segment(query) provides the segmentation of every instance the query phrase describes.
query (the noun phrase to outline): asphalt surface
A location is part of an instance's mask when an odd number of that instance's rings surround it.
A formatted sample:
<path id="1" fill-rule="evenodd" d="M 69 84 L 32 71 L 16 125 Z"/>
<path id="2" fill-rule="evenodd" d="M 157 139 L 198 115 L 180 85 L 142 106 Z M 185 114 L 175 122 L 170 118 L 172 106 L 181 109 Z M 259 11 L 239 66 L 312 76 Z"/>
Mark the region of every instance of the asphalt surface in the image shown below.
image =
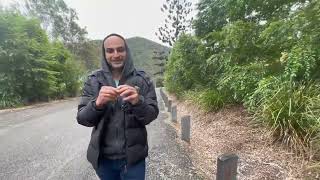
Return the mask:
<path id="1" fill-rule="evenodd" d="M 78 124 L 75 118 L 78 99 L 74 99 L 65 101 L 43 104 L 32 107 L 10 111 L 0 111 L 0 180 L 84 180 L 94 180 L 98 179 L 91 165 L 86 159 L 86 151 L 92 129 Z M 158 95 L 159 105 L 161 111 L 157 120 L 148 125 L 149 153 L 147 160 L 147 166 L 146 179 L 154 180 L 163 179 L 191 180 L 203 179 L 196 172 L 187 153 L 184 150 L 176 141 L 178 140 L 174 129 L 168 123 L 169 114 L 164 111 L 164 104 Z"/>

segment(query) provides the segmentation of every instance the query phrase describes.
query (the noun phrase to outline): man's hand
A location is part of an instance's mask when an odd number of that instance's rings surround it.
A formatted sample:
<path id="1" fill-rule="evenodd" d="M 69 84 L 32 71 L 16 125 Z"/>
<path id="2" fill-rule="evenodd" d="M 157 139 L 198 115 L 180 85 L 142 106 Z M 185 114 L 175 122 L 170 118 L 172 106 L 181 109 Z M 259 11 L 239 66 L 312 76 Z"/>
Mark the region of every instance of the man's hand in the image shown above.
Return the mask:
<path id="1" fill-rule="evenodd" d="M 129 102 L 133 105 L 137 104 L 139 101 L 139 95 L 136 88 L 133 87 L 128 85 L 120 85 L 117 89 L 118 94 L 122 97 L 123 97 L 123 100 Z"/>
<path id="2" fill-rule="evenodd" d="M 99 94 L 96 100 L 96 106 L 97 108 L 101 108 L 108 102 L 114 101 L 116 100 L 118 95 L 117 90 L 117 89 L 111 86 L 102 86 L 99 92 Z"/>

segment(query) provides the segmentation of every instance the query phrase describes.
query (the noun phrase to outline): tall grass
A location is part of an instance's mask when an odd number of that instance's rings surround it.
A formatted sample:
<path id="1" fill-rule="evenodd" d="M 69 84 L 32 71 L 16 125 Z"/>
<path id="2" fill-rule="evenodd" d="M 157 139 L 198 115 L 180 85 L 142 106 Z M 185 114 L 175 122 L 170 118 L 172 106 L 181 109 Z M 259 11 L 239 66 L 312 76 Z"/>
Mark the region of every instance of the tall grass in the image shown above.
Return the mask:
<path id="1" fill-rule="evenodd" d="M 265 87 L 270 87 L 269 91 L 261 91 L 253 95 L 256 96 L 261 97 L 260 101 L 254 104 L 259 104 L 254 114 L 255 119 L 270 127 L 274 139 L 283 143 L 290 147 L 295 151 L 302 154 L 310 153 L 310 149 L 313 144 L 319 143 L 320 125 L 320 85 L 316 83 L 301 84 L 295 84 L 289 81 L 281 81 L 274 78 L 274 82 L 269 81 Z"/>
<path id="2" fill-rule="evenodd" d="M 20 97 L 15 96 L 12 94 L 8 94 L 5 92 L 0 92 L 0 98 L 1 96 L 0 105 L 0 109 L 8 108 L 13 107 L 15 107 L 22 104 L 21 99 Z"/>
<path id="3" fill-rule="evenodd" d="M 204 110 L 208 112 L 211 111 L 216 111 L 222 108 L 226 103 L 227 105 L 229 101 L 226 95 L 216 90 L 212 89 L 198 89 L 196 90 L 192 90 L 184 92 L 183 97 L 183 99 L 190 100 L 194 103 L 198 105 Z"/>

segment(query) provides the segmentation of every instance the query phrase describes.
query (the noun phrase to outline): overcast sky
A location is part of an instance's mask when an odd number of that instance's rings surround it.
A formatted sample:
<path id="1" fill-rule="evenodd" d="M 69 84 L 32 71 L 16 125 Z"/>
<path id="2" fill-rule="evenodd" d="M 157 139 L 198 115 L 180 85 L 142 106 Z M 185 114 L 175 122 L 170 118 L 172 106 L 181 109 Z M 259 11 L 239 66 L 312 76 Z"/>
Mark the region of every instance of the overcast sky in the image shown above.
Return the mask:
<path id="1" fill-rule="evenodd" d="M 159 42 L 159 41 L 155 35 L 157 29 L 164 21 L 164 14 L 160 10 L 161 7 L 165 0 L 64 0 L 68 5 L 70 7 L 76 9 L 79 19 L 79 23 L 81 27 L 86 27 L 89 39 L 101 39 L 111 33 L 117 33 L 121 34 L 127 38 L 137 36 L 143 37 Z M 0 0 L 0 2 L 7 4 L 15 0 Z M 199 0 L 190 0 L 195 4 Z"/>

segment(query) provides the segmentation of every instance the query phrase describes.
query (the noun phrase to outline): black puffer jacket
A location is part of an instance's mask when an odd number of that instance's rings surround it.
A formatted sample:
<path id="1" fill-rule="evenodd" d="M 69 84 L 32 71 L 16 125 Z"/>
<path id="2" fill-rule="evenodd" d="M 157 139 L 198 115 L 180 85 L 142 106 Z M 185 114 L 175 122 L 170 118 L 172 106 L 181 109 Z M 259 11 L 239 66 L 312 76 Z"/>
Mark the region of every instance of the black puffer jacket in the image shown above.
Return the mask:
<path id="1" fill-rule="evenodd" d="M 157 105 L 157 100 L 153 84 L 147 76 L 143 72 L 135 70 L 132 60 L 129 49 L 126 44 L 127 53 L 127 57 L 119 85 L 126 84 L 139 87 L 139 102 L 134 106 L 128 103 L 123 103 L 119 97 L 116 103 L 108 103 L 103 110 L 97 110 L 94 105 L 101 86 L 115 86 L 109 66 L 104 57 L 102 60 L 102 69 L 96 71 L 89 76 L 84 86 L 80 102 L 78 106 L 77 120 L 79 124 L 93 128 L 87 154 L 87 158 L 92 164 L 95 169 L 98 167 L 98 161 L 101 156 L 106 156 L 107 158 L 114 159 L 125 157 L 129 166 L 143 159 L 148 156 L 147 132 L 145 126 L 157 117 L 159 112 Z"/>

